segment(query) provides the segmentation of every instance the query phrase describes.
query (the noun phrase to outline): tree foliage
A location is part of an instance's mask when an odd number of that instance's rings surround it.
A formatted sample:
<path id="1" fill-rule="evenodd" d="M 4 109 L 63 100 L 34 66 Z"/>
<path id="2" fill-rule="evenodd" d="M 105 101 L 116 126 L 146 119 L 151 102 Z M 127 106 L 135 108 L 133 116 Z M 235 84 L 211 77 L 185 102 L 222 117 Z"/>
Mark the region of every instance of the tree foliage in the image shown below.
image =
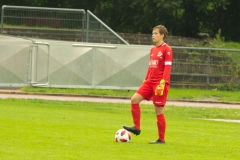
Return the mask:
<path id="1" fill-rule="evenodd" d="M 167 0 L 86 0 L 20 0 L 0 0 L 0 5 L 31 6 L 46 7 L 69 8 L 75 8 L 89 10 L 95 14 L 115 31 L 129 33 L 151 33 L 153 27 L 159 24 L 165 25 L 168 29 L 171 35 L 178 36 L 193 37 L 197 37 L 199 32 L 204 32 L 209 33 L 213 38 L 220 29 L 223 35 L 227 41 L 240 41 L 240 20 L 239 22 L 240 14 L 240 1 L 236 0 L 175 0 L 171 1 Z"/>

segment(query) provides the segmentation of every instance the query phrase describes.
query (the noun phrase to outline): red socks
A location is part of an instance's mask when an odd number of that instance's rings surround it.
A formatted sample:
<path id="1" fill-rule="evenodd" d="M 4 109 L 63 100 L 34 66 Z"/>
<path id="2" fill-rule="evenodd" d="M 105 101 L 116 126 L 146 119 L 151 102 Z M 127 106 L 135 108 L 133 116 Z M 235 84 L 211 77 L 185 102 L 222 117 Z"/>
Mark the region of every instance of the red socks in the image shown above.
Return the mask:
<path id="1" fill-rule="evenodd" d="M 160 140 L 164 141 L 165 137 L 166 123 L 165 117 L 164 114 L 159 114 L 161 115 L 157 115 L 157 120 L 158 134 Z"/>
<path id="2" fill-rule="evenodd" d="M 141 116 L 140 109 L 140 105 L 138 104 L 131 104 L 131 110 L 133 121 L 135 127 L 140 130 L 140 114 Z"/>
<path id="3" fill-rule="evenodd" d="M 159 114 L 161 115 L 157 115 L 157 121 L 158 135 L 160 140 L 165 141 L 165 134 L 166 126 L 166 122 L 164 114 Z M 140 130 L 140 116 L 141 114 L 140 109 L 140 105 L 138 104 L 131 104 L 131 110 L 133 121 L 135 127 Z"/>

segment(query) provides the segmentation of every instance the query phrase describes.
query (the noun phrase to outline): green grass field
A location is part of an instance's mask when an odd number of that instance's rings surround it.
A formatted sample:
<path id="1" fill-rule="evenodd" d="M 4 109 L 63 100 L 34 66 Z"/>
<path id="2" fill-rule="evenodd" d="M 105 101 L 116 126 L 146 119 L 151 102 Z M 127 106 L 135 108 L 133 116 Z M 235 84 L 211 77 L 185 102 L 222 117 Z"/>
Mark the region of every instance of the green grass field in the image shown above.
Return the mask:
<path id="1" fill-rule="evenodd" d="M 175 88 L 171 87 L 169 91 L 168 98 L 168 100 L 176 100 L 197 101 L 211 101 L 224 102 L 239 103 L 240 101 L 240 91 L 220 91 L 216 89 L 205 89 L 183 88 Z M 121 97 L 130 98 L 135 92 L 135 90 L 119 90 L 97 89 L 87 89 L 77 88 L 73 89 L 61 88 L 40 88 L 28 87 L 24 87 L 20 90 L 27 93 L 52 94 L 63 94 L 80 95 L 108 97 Z"/>
<path id="2" fill-rule="evenodd" d="M 56 101 L 36 100 L 10 99 L 0 99 L 0 159 L 7 160 L 80 160 L 103 160 L 101 159 L 114 160 L 122 159 L 131 160 L 146 160 L 155 159 L 174 160 L 186 160 L 190 159 L 199 160 L 223 160 L 238 160 L 240 156 L 239 148 L 240 144 L 240 136 L 239 123 L 209 121 L 204 119 L 209 118 L 240 119 L 240 109 L 203 108 L 167 106 L 165 110 L 165 114 L 167 122 L 166 144 L 162 145 L 151 145 L 147 142 L 157 139 L 156 119 L 152 105 L 141 105 L 142 113 L 141 127 L 142 131 L 140 136 L 133 136 L 131 142 L 127 143 L 117 143 L 114 139 L 115 132 L 124 125 L 131 125 L 132 123 L 129 104 L 107 103 L 73 102 Z"/>

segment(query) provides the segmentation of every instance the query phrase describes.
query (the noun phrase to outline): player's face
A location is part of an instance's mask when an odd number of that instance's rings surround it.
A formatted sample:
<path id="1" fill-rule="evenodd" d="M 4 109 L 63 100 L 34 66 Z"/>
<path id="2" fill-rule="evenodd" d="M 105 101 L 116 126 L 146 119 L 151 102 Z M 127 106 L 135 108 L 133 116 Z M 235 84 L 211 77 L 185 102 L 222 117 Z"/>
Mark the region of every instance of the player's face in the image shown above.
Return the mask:
<path id="1" fill-rule="evenodd" d="M 153 43 L 157 44 L 155 45 L 160 45 L 161 44 L 163 40 L 164 34 L 160 34 L 159 31 L 159 29 L 154 29 L 152 32 L 152 37 Z"/>

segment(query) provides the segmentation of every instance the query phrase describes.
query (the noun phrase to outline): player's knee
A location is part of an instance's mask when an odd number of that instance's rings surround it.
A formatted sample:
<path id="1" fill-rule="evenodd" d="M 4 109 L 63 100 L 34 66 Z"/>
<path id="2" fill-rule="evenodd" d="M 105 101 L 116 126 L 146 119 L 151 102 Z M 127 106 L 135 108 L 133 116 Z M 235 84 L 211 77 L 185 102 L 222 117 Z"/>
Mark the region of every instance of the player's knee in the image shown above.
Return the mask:
<path id="1" fill-rule="evenodd" d="M 136 104 L 141 102 L 135 98 L 131 98 L 131 104 Z"/>
<path id="2" fill-rule="evenodd" d="M 155 111 L 156 115 L 164 114 L 164 106 L 155 106 Z"/>
<path id="3" fill-rule="evenodd" d="M 140 103 L 143 99 L 143 97 L 139 94 L 134 94 L 132 98 L 131 99 L 131 103 L 134 104 Z"/>

